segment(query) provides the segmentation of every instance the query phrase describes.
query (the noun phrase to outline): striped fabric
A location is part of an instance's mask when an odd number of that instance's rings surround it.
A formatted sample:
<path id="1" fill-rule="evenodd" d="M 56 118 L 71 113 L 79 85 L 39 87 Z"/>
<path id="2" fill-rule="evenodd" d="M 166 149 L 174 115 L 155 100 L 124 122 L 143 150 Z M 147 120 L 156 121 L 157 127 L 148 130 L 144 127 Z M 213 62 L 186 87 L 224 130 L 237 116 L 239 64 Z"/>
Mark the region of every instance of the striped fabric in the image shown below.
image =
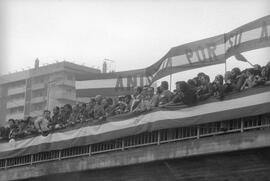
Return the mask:
<path id="1" fill-rule="evenodd" d="M 86 145 L 138 134 L 143 132 L 171 128 L 195 125 L 221 120 L 226 120 L 248 116 L 263 114 L 269 112 L 270 102 L 270 87 L 264 87 L 260 88 L 252 89 L 240 93 L 228 96 L 224 101 L 210 100 L 191 107 L 182 106 L 169 109 L 157 109 L 147 113 L 136 115 L 125 115 L 109 118 L 104 124 L 93 124 L 81 127 L 51 133 L 47 136 L 38 136 L 24 139 L 9 143 L 8 142 L 0 143 L 0 158 L 6 158 L 19 156 L 46 151 L 64 149 L 70 147 Z"/>
<path id="2" fill-rule="evenodd" d="M 102 74 L 88 74 L 78 75 L 76 78 L 76 90 L 78 97 L 91 97 L 99 94 L 108 96 L 130 94 L 133 87 L 138 86 L 148 85 L 157 80 L 170 74 L 205 66 L 225 63 L 226 59 L 238 53 L 266 47 L 270 47 L 270 15 L 269 15 L 244 25 L 230 32 L 213 37 L 190 43 L 171 48 L 167 54 L 154 64 L 144 69 Z"/>

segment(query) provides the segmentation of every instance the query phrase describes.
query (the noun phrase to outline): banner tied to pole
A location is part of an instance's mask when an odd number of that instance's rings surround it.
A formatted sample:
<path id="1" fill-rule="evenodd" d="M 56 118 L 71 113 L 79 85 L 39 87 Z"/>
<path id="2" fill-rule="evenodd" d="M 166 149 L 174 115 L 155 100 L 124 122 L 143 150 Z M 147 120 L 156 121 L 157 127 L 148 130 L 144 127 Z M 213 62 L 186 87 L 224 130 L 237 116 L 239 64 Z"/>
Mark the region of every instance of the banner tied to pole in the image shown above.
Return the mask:
<path id="1" fill-rule="evenodd" d="M 154 81 L 174 73 L 207 66 L 225 63 L 226 59 L 232 56 L 236 56 L 237 60 L 246 61 L 246 59 L 240 54 L 243 52 L 268 47 L 270 47 L 270 39 L 269 35 L 270 31 L 270 15 L 264 17 L 244 25 L 230 32 L 209 38 L 189 43 L 172 48 L 158 61 L 152 65 L 144 69 L 110 73 L 86 74 L 76 75 L 76 87 L 77 97 L 91 97 L 97 95 L 115 96 L 120 95 L 131 94 L 134 87 L 138 86 L 151 85 Z"/>

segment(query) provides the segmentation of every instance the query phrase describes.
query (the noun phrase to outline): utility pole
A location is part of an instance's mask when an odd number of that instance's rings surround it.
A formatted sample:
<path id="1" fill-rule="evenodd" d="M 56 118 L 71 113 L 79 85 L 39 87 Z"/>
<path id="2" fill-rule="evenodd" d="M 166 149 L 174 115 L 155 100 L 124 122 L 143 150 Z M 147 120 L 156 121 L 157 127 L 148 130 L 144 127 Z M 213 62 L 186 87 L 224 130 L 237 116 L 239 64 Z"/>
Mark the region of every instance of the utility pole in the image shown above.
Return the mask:
<path id="1" fill-rule="evenodd" d="M 103 62 L 103 73 L 107 73 L 107 71 L 108 69 L 109 71 L 108 72 L 112 72 L 116 70 L 112 70 L 115 69 L 111 66 L 116 62 L 113 60 L 105 58 Z"/>

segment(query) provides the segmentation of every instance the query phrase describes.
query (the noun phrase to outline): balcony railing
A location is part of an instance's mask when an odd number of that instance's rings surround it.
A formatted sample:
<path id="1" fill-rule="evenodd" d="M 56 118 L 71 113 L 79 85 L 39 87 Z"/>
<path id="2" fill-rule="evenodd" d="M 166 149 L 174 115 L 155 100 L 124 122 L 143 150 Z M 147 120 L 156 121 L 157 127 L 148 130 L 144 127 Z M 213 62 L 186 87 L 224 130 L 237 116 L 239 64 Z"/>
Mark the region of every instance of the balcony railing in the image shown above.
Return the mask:
<path id="1" fill-rule="evenodd" d="M 196 139 L 202 139 L 206 137 L 235 133 L 239 133 L 252 130 L 265 129 L 270 127 L 270 114 L 263 115 L 236 119 L 209 123 L 197 125 L 195 126 L 165 129 L 155 131 L 151 132 L 145 132 L 140 134 L 117 139 L 93 144 L 75 147 L 68 148 L 61 150 L 55 150 L 46 152 L 42 152 L 24 156 L 20 157 L 4 159 L 0 160 L 0 169 L 5 169 L 13 167 L 35 164 L 45 162 L 84 156 L 92 156 L 96 154 L 101 154 L 106 152 L 121 151 L 138 147 L 141 147 L 153 145 L 165 144 L 169 142 L 173 142 L 180 141 Z"/>
<path id="2" fill-rule="evenodd" d="M 26 90 L 26 86 L 24 85 L 20 87 L 9 88 L 8 91 L 8 96 L 18 94 L 24 93 Z"/>

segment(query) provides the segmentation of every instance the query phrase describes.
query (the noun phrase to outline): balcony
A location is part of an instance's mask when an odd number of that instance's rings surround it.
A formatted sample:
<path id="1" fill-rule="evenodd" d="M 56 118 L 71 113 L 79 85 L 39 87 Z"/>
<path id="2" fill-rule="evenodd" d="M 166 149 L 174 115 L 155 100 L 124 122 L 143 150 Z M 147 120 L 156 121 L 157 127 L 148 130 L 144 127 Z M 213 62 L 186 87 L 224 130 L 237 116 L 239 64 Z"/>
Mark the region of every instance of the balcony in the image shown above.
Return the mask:
<path id="1" fill-rule="evenodd" d="M 62 81 L 58 81 L 50 84 L 52 85 L 50 86 L 62 86 L 60 85 L 66 86 L 75 87 L 75 81 L 69 80 L 60 80 Z"/>
<path id="2" fill-rule="evenodd" d="M 34 104 L 44 102 L 48 99 L 47 98 L 46 96 L 39 96 L 41 97 L 36 97 L 31 99 L 31 104 Z"/>
<path id="3" fill-rule="evenodd" d="M 31 111 L 30 114 L 31 117 L 41 116 L 43 114 L 43 110 L 37 110 L 35 111 Z"/>
<path id="4" fill-rule="evenodd" d="M 20 87 L 18 87 L 10 88 L 8 90 L 8 96 L 17 94 L 24 93 L 26 91 L 26 87 L 24 86 Z"/>
<path id="5" fill-rule="evenodd" d="M 8 109 L 20 106 L 24 106 L 25 104 L 25 99 L 24 98 L 22 99 L 17 99 L 9 100 L 7 103 L 7 109 Z"/>
<path id="6" fill-rule="evenodd" d="M 70 92 L 62 91 L 56 91 L 56 92 L 50 95 L 50 97 L 52 97 L 58 99 L 64 99 L 69 100 L 76 101 L 76 92 L 74 91 Z"/>
<path id="7" fill-rule="evenodd" d="M 44 89 L 45 88 L 45 84 L 43 83 L 38 83 L 36 84 L 32 84 L 32 90 Z"/>
<path id="8" fill-rule="evenodd" d="M 17 113 L 12 113 L 7 115 L 6 117 L 6 121 L 7 121 L 12 118 L 13 119 L 23 119 L 24 117 L 24 112 L 15 112 Z"/>

